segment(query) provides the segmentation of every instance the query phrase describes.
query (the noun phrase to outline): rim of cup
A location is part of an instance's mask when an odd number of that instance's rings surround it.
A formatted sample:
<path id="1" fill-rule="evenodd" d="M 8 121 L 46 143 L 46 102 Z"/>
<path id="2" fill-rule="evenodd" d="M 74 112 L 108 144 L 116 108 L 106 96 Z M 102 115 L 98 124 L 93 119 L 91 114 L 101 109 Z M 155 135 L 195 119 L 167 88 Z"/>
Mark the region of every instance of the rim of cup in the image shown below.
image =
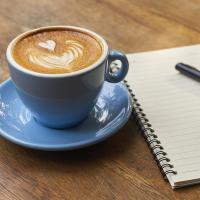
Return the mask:
<path id="1" fill-rule="evenodd" d="M 109 52 L 108 46 L 106 42 L 101 36 L 94 32 L 85 28 L 84 28 L 73 26 L 58 25 L 56 26 L 49 26 L 41 27 L 27 31 L 19 35 L 12 40 L 9 44 L 6 51 L 6 57 L 9 64 L 13 67 L 27 74 L 39 77 L 50 78 L 55 78 L 70 77 L 80 75 L 91 71 L 99 66 L 105 59 L 108 55 L 108 50 Z M 48 30 L 49 29 L 69 29 L 81 32 L 88 34 L 92 36 L 99 42 L 102 47 L 102 55 L 92 64 L 80 70 L 72 72 L 59 74 L 55 74 L 41 73 L 29 70 L 17 63 L 14 59 L 12 55 L 12 52 L 15 45 L 20 39 L 27 36 L 28 35 L 44 30 Z"/>

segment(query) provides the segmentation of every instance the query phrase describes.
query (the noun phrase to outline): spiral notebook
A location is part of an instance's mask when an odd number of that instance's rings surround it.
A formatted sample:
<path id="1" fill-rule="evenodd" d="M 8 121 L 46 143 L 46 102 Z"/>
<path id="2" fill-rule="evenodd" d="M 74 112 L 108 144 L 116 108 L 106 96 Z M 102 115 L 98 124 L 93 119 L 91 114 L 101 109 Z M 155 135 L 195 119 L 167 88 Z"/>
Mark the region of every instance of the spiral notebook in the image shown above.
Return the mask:
<path id="1" fill-rule="evenodd" d="M 193 184 L 200 183 L 200 82 L 196 81 L 181 74 L 175 70 L 175 63 L 182 62 L 192 65 L 200 69 L 200 45 L 194 45 L 185 47 L 141 53 L 129 54 L 128 57 L 130 64 L 130 69 L 126 79 L 126 83 L 133 97 L 133 102 L 134 106 L 133 113 L 136 118 L 145 138 L 151 149 L 159 166 L 173 188 L 181 187 Z"/>

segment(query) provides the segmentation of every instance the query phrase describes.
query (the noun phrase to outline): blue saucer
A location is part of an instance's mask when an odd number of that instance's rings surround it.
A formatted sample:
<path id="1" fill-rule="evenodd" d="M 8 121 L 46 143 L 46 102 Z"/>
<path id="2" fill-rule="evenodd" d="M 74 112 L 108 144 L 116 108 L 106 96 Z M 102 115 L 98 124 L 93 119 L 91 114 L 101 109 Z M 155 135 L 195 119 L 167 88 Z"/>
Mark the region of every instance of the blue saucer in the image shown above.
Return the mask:
<path id="1" fill-rule="evenodd" d="M 69 129 L 63 129 L 61 130 L 48 128 L 41 125 L 34 120 L 30 112 L 23 104 L 16 93 L 15 88 L 11 80 L 9 79 L 0 85 L 0 134 L 5 138 L 12 142 L 28 148 L 44 150 L 50 150 L 54 151 L 61 150 L 68 150 L 77 149 L 97 143 L 104 140 L 115 133 L 128 121 L 132 110 L 131 99 L 125 86 L 121 83 L 113 84 L 106 82 L 104 85 L 97 103 L 87 119 L 77 126 Z"/>

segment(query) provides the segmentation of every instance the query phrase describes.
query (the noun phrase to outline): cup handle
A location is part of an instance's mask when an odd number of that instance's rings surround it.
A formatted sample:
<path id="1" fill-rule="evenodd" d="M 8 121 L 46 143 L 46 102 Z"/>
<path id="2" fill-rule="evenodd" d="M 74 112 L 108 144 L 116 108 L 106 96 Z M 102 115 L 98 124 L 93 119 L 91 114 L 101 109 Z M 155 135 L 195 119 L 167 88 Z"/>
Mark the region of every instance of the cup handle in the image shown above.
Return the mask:
<path id="1" fill-rule="evenodd" d="M 116 83 L 122 81 L 126 75 L 128 71 L 129 67 L 129 63 L 127 58 L 126 55 L 116 50 L 112 50 L 109 52 L 108 59 L 105 74 L 105 80 L 112 83 Z"/>

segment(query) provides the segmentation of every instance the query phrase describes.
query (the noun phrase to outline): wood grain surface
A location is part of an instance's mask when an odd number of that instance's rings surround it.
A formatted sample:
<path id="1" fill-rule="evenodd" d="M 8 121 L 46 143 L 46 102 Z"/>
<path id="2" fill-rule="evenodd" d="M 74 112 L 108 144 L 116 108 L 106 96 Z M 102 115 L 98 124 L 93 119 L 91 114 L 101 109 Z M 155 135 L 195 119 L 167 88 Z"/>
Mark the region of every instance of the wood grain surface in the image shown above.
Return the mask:
<path id="1" fill-rule="evenodd" d="M 200 185 L 198 185 L 182 189 L 172 190 L 170 186 L 163 178 L 144 140 L 138 130 L 134 121 L 129 121 L 115 136 L 97 145 L 85 149 L 68 152 L 45 152 L 32 150 L 23 148 L 9 142 L 0 137 L 0 199 L 3 200 L 47 200 L 51 199 L 82 200 L 104 200 L 117 199 L 129 200 L 137 199 L 145 200 L 190 199 L 200 199 Z M 88 28 L 102 35 L 108 42 L 111 48 L 122 50 L 126 53 L 145 51 L 186 45 L 200 43 L 200 0 L 81 0 L 0 0 L 0 82 L 9 77 L 5 55 L 6 48 L 11 39 L 26 30 L 42 26 L 51 25 L 73 25 Z"/>

